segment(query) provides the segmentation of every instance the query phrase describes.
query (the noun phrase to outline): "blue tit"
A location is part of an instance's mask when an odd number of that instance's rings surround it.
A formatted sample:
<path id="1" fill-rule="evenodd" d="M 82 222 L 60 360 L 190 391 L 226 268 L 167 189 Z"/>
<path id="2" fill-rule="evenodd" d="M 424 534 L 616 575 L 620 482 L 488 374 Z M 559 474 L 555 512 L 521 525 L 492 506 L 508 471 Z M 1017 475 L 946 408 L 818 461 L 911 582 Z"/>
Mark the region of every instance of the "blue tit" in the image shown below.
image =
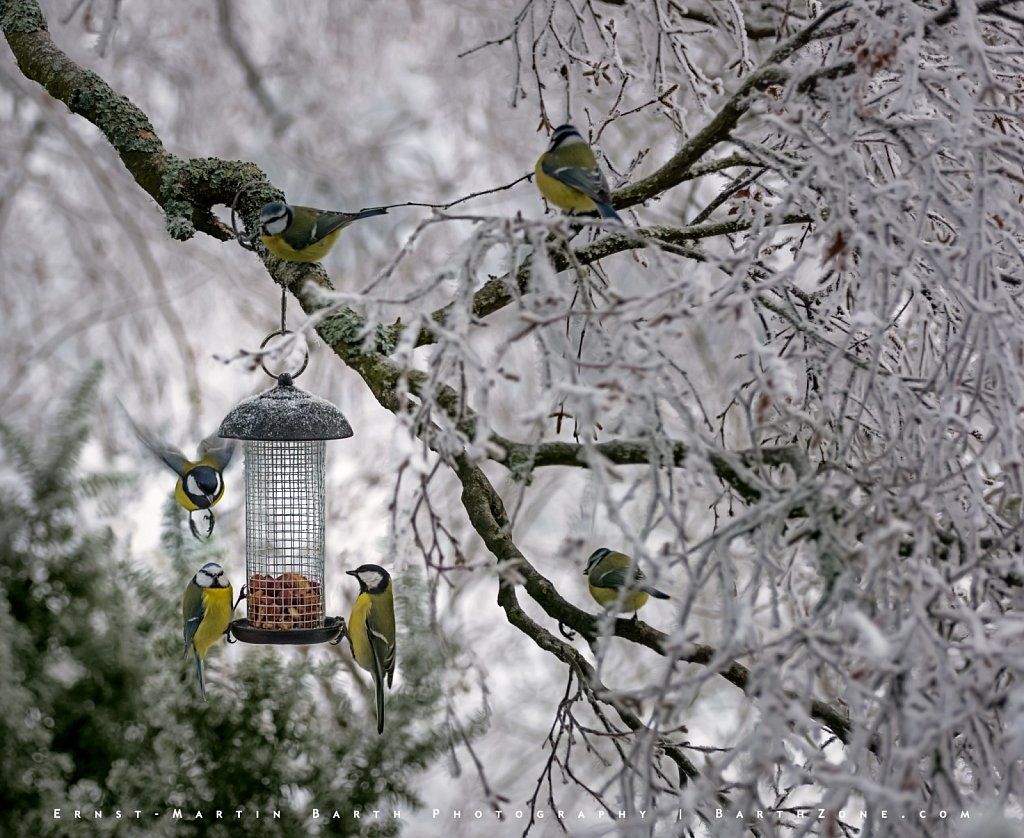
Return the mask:
<path id="1" fill-rule="evenodd" d="M 281 202 L 271 202 L 262 207 L 259 217 L 260 238 L 271 253 L 284 260 L 308 263 L 320 262 L 333 247 L 342 229 L 360 219 L 385 214 L 388 210 L 382 207 L 365 209 L 354 213 L 328 211 L 302 206 L 294 206 Z"/>
<path id="2" fill-rule="evenodd" d="M 627 555 L 604 548 L 599 548 L 590 555 L 583 573 L 588 576 L 589 590 L 595 601 L 607 608 L 618 606 L 618 611 L 622 612 L 633 611 L 635 621 L 638 609 L 645 605 L 650 595 L 659 599 L 668 599 L 669 595 L 643 582 L 647 576 L 637 567 Z M 632 583 L 626 583 L 631 566 L 632 570 Z M 625 594 L 620 596 L 624 585 L 627 589 Z"/>
<path id="3" fill-rule="evenodd" d="M 204 674 L 204 659 L 211 645 L 227 631 L 233 612 L 233 591 L 222 567 L 217 563 L 209 562 L 197 571 L 185 589 L 182 606 L 184 624 L 185 656 L 191 650 L 194 655 L 197 678 L 204 701 L 207 697 Z"/>
<path id="4" fill-rule="evenodd" d="M 391 578 L 386 570 L 376 564 L 365 564 L 353 570 L 345 571 L 349 575 L 356 577 L 360 587 L 360 592 L 354 603 L 347 626 L 347 633 L 353 657 L 360 666 L 371 673 L 375 686 L 377 730 L 381 735 L 384 727 L 384 678 L 390 690 L 395 667 L 396 645 L 396 629 Z"/>
<path id="5" fill-rule="evenodd" d="M 196 460 L 190 460 L 176 447 L 158 440 L 138 426 L 129 415 L 128 419 L 141 442 L 179 477 L 174 491 L 177 502 L 190 513 L 189 522 L 193 536 L 202 538 L 192 514 L 202 509 L 206 528 L 205 537 L 209 537 L 212 533 L 215 522 L 212 512 L 206 512 L 222 498 L 224 491 L 223 471 L 228 467 L 235 450 L 235 441 L 221 438 L 215 433 L 203 440 L 199 446 Z"/>
<path id="6" fill-rule="evenodd" d="M 535 168 L 536 183 L 541 194 L 551 203 L 566 211 L 590 212 L 597 211 L 602 218 L 612 219 L 624 223 L 609 203 L 610 197 L 608 184 L 598 165 L 593 151 L 574 126 L 565 123 L 554 130 L 548 148 L 538 159 Z"/>

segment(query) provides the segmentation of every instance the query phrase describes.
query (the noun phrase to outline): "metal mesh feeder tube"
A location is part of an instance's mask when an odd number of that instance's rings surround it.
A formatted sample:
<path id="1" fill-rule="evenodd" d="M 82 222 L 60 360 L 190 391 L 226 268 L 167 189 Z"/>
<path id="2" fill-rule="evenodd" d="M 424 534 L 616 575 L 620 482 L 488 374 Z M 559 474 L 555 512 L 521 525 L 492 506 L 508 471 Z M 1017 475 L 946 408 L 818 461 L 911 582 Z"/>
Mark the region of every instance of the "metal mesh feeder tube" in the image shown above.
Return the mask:
<path id="1" fill-rule="evenodd" d="M 233 621 L 229 631 L 242 642 L 266 644 L 308 644 L 337 640 L 345 625 L 340 618 L 325 616 L 325 441 L 354 435 L 344 415 L 332 403 L 294 387 L 290 375 L 281 374 L 275 387 L 240 402 L 223 420 L 218 435 L 243 442 L 246 509 L 246 618 Z"/>

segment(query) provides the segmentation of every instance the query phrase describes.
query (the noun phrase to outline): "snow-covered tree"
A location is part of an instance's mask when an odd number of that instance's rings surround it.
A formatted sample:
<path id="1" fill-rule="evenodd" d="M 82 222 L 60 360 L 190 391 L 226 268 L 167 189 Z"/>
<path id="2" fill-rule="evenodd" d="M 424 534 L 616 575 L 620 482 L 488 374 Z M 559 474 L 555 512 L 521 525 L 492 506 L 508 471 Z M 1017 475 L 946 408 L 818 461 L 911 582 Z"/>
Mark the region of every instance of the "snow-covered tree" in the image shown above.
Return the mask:
<path id="1" fill-rule="evenodd" d="M 473 8 L 420 0 L 356 7 L 309 3 L 183 3 L 170 12 L 89 1 L 46 13 L 62 27 L 53 38 L 35 0 L 0 0 L 0 22 L 16 63 L 4 64 L 3 286 L 13 328 L 3 340 L 9 408 L 34 409 L 52 358 L 100 353 L 143 394 L 173 388 L 170 412 L 198 432 L 202 410 L 247 374 L 229 359 L 273 327 L 279 290 L 294 300 L 288 322 L 312 347 L 318 384 L 362 412 L 367 433 L 344 478 L 345 556 L 387 534 L 386 562 L 396 573 L 421 562 L 431 581 L 433 616 L 468 642 L 493 703 L 494 730 L 472 757 L 461 805 L 525 810 L 521 828 L 548 834 L 559 808 L 587 816 L 558 823 L 571 833 L 614 826 L 625 834 L 955 834 L 965 819 L 1019 814 L 1023 695 L 1018 684 L 1024 568 L 1020 559 L 1024 321 L 1022 309 L 1024 11 L 1019 2 L 540 0 Z M 293 203 L 339 208 L 393 204 L 389 216 L 350 228 L 322 267 L 291 264 L 237 247 L 225 210 L 234 203 L 249 235 L 262 204 L 286 193 Z M 572 120 L 597 151 L 625 225 L 545 212 L 527 176 L 552 127 Z M 589 553 L 604 545 L 629 554 L 671 599 L 613 619 L 589 601 L 581 571 Z M 442 677 L 471 684 L 453 665 Z"/>

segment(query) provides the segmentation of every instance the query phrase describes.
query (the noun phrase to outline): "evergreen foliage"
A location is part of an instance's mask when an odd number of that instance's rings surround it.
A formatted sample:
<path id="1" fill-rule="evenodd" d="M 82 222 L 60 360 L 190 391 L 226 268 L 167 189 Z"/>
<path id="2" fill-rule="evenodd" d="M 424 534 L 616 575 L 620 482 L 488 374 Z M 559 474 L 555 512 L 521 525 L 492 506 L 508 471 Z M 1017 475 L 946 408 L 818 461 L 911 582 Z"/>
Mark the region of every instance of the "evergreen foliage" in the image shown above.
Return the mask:
<path id="1" fill-rule="evenodd" d="M 447 749 L 438 658 L 421 576 L 406 571 L 396 587 L 400 677 L 389 697 L 385 735 L 376 735 L 369 680 L 354 674 L 346 643 L 328 652 L 249 647 L 234 667 L 218 643 L 210 657 L 210 701 L 200 700 L 190 661 L 182 657 L 180 596 L 195 567 L 221 557 L 215 544 L 201 544 L 185 534 L 184 514 L 171 499 L 165 510 L 162 542 L 175 576 L 169 580 L 119 554 L 115 532 L 89 521 L 83 507 L 88 496 L 118 482 L 112 477 L 81 477 L 77 464 L 88 435 L 99 370 L 94 370 L 69 396 L 49 427 L 28 432 L 0 422 L 1 448 L 16 477 L 0 487 L 0 691 L 0 835 L 17 835 L 111 834 L 122 835 L 238 835 L 235 810 L 244 810 L 244 835 L 308 835 L 312 807 L 345 812 L 417 806 L 413 776 Z M 382 818 L 372 835 L 398 834 L 402 822 Z M 327 832 L 343 827 L 325 820 L 320 824 Z M 354 703 L 347 696 L 360 688 L 364 694 Z M 213 820 L 215 809 L 223 809 L 226 821 Z M 228 570 L 240 585 L 240 567 Z M 90 825 L 72 819 L 75 808 Z"/>

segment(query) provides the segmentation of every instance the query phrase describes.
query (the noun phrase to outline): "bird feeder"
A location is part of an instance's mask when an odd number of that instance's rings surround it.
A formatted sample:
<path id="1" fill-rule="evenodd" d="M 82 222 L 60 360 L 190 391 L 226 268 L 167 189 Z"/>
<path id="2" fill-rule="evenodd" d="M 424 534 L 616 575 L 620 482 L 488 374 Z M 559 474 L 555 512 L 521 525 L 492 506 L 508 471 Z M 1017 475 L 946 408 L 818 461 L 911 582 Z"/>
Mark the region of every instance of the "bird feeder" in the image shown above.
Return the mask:
<path id="1" fill-rule="evenodd" d="M 353 436 L 352 428 L 340 410 L 328 401 L 294 387 L 292 374 L 280 373 L 275 387 L 240 402 L 223 420 L 218 435 L 243 441 L 244 455 L 246 519 L 246 618 L 232 621 L 230 633 L 243 642 L 263 644 L 309 644 L 338 640 L 345 624 L 340 617 L 325 617 L 325 441 Z"/>

